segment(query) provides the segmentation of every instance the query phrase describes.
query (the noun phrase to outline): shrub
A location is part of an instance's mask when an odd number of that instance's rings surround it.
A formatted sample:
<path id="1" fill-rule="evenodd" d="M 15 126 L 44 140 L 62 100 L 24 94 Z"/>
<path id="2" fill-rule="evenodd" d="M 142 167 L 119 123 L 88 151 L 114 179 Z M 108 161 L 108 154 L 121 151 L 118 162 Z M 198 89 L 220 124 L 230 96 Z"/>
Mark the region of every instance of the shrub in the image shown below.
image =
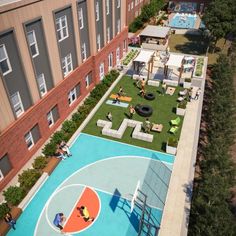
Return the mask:
<path id="1" fill-rule="evenodd" d="M 34 161 L 34 163 L 32 164 L 34 168 L 34 169 L 38 170 L 42 170 L 47 164 L 47 162 L 48 162 L 46 157 L 44 156 L 38 156 Z"/>
<path id="2" fill-rule="evenodd" d="M 10 186 L 7 190 L 3 192 L 4 197 L 8 204 L 15 206 L 17 206 L 22 200 L 25 196 L 25 192 L 22 188 L 15 186 Z"/>
<path id="3" fill-rule="evenodd" d="M 4 203 L 0 204 L 0 219 L 3 219 L 6 214 L 10 212 L 10 209 L 7 203 Z"/>
<path id="4" fill-rule="evenodd" d="M 178 141 L 176 138 L 172 137 L 171 136 L 168 140 L 168 146 L 177 147 Z"/>
<path id="5" fill-rule="evenodd" d="M 81 117 L 80 113 L 77 112 L 72 115 L 72 119 L 76 124 L 78 128 L 79 126 L 82 122 L 82 115 Z"/>
<path id="6" fill-rule="evenodd" d="M 23 172 L 23 173 L 19 175 L 18 180 L 20 184 L 20 186 L 23 190 L 28 191 L 36 182 L 39 178 L 41 174 L 40 173 L 38 170 L 32 169 L 28 169 L 24 171 Z"/>
<path id="7" fill-rule="evenodd" d="M 178 104 L 178 108 L 185 109 L 186 109 L 187 102 L 188 101 L 184 100 L 182 101 Z"/>
<path id="8" fill-rule="evenodd" d="M 60 144 L 63 140 L 67 142 L 68 141 L 68 137 L 64 131 L 62 130 L 55 132 L 52 137 L 50 142 L 52 142 L 56 144 Z"/>
<path id="9" fill-rule="evenodd" d="M 75 131 L 76 131 L 77 127 L 74 121 L 72 120 L 66 120 L 62 125 L 62 131 L 68 135 L 68 137 L 71 137 Z"/>
<path id="10" fill-rule="evenodd" d="M 96 99 L 92 97 L 88 97 L 88 99 L 87 97 L 84 103 L 84 105 L 86 105 L 92 108 L 93 107 L 97 104 L 97 100 Z"/>
<path id="11" fill-rule="evenodd" d="M 188 82 L 190 83 L 191 82 L 191 78 L 185 78 L 186 79 L 183 81 Z"/>
<path id="12" fill-rule="evenodd" d="M 46 156 L 54 156 L 56 151 L 56 143 L 52 142 L 52 139 L 50 142 L 45 145 L 42 151 L 42 153 Z"/>

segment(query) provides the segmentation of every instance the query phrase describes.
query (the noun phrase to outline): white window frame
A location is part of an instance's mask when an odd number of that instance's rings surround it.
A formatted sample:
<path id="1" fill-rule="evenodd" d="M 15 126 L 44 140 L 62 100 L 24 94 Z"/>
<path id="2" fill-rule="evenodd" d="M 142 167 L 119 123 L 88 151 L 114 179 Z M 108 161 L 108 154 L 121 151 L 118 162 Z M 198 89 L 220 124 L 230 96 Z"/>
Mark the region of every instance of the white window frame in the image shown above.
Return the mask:
<path id="1" fill-rule="evenodd" d="M 42 74 L 37 75 L 37 81 L 39 89 L 41 96 L 44 96 L 47 92 L 47 86 L 46 85 L 44 73 L 40 73 Z M 42 79 L 42 83 L 40 85 L 40 81 L 38 80 Z M 42 90 L 45 90 L 45 92 L 42 92 Z"/>
<path id="2" fill-rule="evenodd" d="M 123 52 L 126 53 L 127 41 L 125 39 L 123 42 Z"/>
<path id="3" fill-rule="evenodd" d="M 134 6 L 134 2 L 132 0 L 131 4 L 131 8 L 132 10 Z"/>
<path id="4" fill-rule="evenodd" d="M 100 51 L 101 49 L 101 37 L 99 33 L 97 36 L 97 50 Z"/>
<path id="5" fill-rule="evenodd" d="M 100 62 L 99 68 L 99 72 L 100 80 L 104 80 L 103 79 L 105 75 L 104 66 L 104 62 L 102 62 L 101 64 Z"/>
<path id="6" fill-rule="evenodd" d="M 120 62 L 120 48 L 119 46 L 116 50 L 116 64 L 117 66 Z"/>
<path id="7" fill-rule="evenodd" d="M 38 45 L 37 42 L 35 34 L 35 31 L 33 30 L 28 32 L 27 33 L 27 37 L 31 53 L 32 57 L 34 58 L 39 55 Z M 35 42 L 31 43 L 30 44 L 29 35 L 30 34 L 32 33 L 33 41 Z M 33 55 L 31 48 L 33 45 L 35 48 L 36 54 Z"/>
<path id="8" fill-rule="evenodd" d="M 117 34 L 120 33 L 121 27 L 121 20 L 119 18 L 117 21 Z"/>
<path id="9" fill-rule="evenodd" d="M 128 5 L 128 13 L 130 10 L 130 2 Z"/>
<path id="10" fill-rule="evenodd" d="M 107 30 L 107 41 L 109 44 L 110 40 L 110 27 L 108 25 Z"/>
<path id="11" fill-rule="evenodd" d="M 58 41 L 60 42 L 69 37 L 68 28 L 67 20 L 67 16 L 65 15 L 63 16 L 62 16 L 56 19 L 56 29 L 58 36 Z M 65 26 L 62 25 L 63 21 L 65 22 Z M 59 28 L 57 28 L 57 25 L 59 25 Z M 64 33 L 64 28 L 65 30 L 65 36 Z"/>
<path id="12" fill-rule="evenodd" d="M 68 99 L 69 105 L 70 106 L 76 101 L 77 97 L 76 87 L 75 87 L 71 90 L 70 91 L 68 95 Z"/>
<path id="13" fill-rule="evenodd" d="M 109 15 L 110 13 L 110 0 L 106 0 L 106 15 Z"/>
<path id="14" fill-rule="evenodd" d="M 111 52 L 108 56 L 108 67 L 110 71 L 113 67 L 113 53 Z"/>
<path id="15" fill-rule="evenodd" d="M 90 85 L 89 75 L 86 75 L 85 79 L 86 87 L 87 89 Z"/>
<path id="16" fill-rule="evenodd" d="M 79 8 L 78 13 L 79 23 L 80 29 L 83 29 L 84 27 L 83 11 L 83 8 Z"/>
<path id="17" fill-rule="evenodd" d="M 120 5 L 121 1 L 119 0 L 117 0 L 117 8 L 120 8 Z"/>
<path id="18" fill-rule="evenodd" d="M 96 15 L 96 21 L 99 21 L 100 17 L 99 12 L 99 3 L 100 2 L 96 1 L 95 9 Z"/>
<path id="19" fill-rule="evenodd" d="M 16 117 L 18 117 L 22 114 L 24 113 L 24 109 L 22 101 L 20 95 L 20 94 L 18 90 L 17 92 L 10 96 L 12 105 L 14 109 L 14 111 L 16 115 Z M 12 98 L 15 96 L 17 96 L 18 102 L 15 104 L 13 104 Z M 18 109 L 19 107 L 21 111 L 19 112 L 21 113 L 17 112 L 20 110 Z"/>
<path id="20" fill-rule="evenodd" d="M 4 55 L 5 53 L 5 58 L 3 58 L 1 59 L 0 57 L 0 62 L 2 62 L 6 60 L 7 66 L 8 66 L 8 70 L 3 73 L 3 76 L 7 75 L 8 73 L 12 72 L 12 68 L 10 62 L 7 52 L 5 45 L 6 44 L 2 44 L 1 46 L 0 44 L 0 47 L 3 47 Z"/>
<path id="21" fill-rule="evenodd" d="M 25 141 L 27 145 L 28 150 L 30 150 L 34 145 L 35 144 L 33 138 L 31 131 L 29 131 L 29 132 L 25 134 Z M 28 144 L 30 141 L 31 143 L 31 144 L 29 147 Z"/>
<path id="22" fill-rule="evenodd" d="M 87 57 L 86 45 L 85 41 L 82 45 L 81 50 L 82 60 L 83 62 L 86 61 Z"/>
<path id="23" fill-rule="evenodd" d="M 47 118 L 49 128 L 50 127 L 54 125 L 54 120 L 52 110 L 51 110 L 47 113 Z"/>
<path id="24" fill-rule="evenodd" d="M 69 73 L 73 71 L 73 67 L 72 56 L 70 52 L 66 57 L 62 58 L 62 68 L 64 75 L 64 77 L 68 75 Z M 69 68 L 70 67 L 72 68 Z"/>

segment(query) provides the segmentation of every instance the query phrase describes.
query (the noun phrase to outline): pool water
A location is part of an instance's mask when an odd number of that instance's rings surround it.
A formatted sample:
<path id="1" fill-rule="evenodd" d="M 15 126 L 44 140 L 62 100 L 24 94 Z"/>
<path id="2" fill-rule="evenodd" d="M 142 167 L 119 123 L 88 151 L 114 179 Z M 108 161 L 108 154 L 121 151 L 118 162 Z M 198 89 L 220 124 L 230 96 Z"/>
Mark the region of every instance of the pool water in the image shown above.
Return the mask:
<path id="1" fill-rule="evenodd" d="M 179 13 L 175 14 L 171 21 L 170 22 L 169 26 L 174 28 L 178 28 L 187 29 L 194 28 L 197 17 L 196 15 L 188 14 L 177 14 Z"/>

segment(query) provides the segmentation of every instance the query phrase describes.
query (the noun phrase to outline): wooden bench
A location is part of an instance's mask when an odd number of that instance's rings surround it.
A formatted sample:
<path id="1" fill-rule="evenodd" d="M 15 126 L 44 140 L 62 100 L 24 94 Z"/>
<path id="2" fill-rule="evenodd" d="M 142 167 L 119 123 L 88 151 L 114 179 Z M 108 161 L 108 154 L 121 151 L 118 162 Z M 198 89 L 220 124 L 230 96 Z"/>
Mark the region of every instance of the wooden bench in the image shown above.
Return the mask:
<path id="1" fill-rule="evenodd" d="M 4 220 L 0 220 L 0 235 L 3 236 L 7 234 L 10 229 L 10 227 Z M 21 214 L 22 212 L 22 210 L 21 209 L 17 207 L 13 207 L 11 210 L 11 212 L 10 212 L 14 220 L 17 220 Z"/>
<path id="2" fill-rule="evenodd" d="M 47 165 L 43 170 L 43 172 L 49 173 L 48 174 L 48 175 L 52 175 L 51 174 L 56 167 L 59 163 L 61 160 L 61 158 L 51 157 L 51 158 Z"/>

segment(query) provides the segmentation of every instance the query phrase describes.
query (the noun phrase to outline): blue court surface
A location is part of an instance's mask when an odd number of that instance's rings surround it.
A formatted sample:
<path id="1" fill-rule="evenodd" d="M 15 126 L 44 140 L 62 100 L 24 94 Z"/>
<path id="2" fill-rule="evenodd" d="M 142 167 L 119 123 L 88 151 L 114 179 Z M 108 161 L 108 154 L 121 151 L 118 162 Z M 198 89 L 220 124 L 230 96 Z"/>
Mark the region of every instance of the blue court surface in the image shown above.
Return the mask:
<path id="1" fill-rule="evenodd" d="M 145 223 L 142 228 L 144 231 L 147 224 L 157 225 L 161 227 L 161 220 L 174 161 L 174 156 L 159 152 L 93 136 L 81 133 L 77 138 L 70 148 L 73 156 L 64 161 L 62 161 L 33 198 L 17 222 L 17 231 L 10 230 L 8 235 L 13 236 L 23 236 L 27 235 L 44 236 L 62 235 L 55 227 L 52 222 L 55 215 L 59 212 L 63 212 L 67 219 L 71 218 L 74 207 L 83 196 L 84 189 L 88 187 L 94 192 L 98 199 L 99 209 L 94 221 L 82 230 L 75 230 L 64 235 L 73 235 L 90 236 L 94 235 L 109 236 L 132 236 L 138 235 L 141 217 Z M 142 201 L 135 205 L 131 214 L 131 204 L 138 182 L 140 182 L 138 197 L 141 200 L 143 192 L 147 197 L 145 211 L 142 211 Z M 151 235 L 154 235 L 154 231 L 150 231 Z M 77 224 L 76 220 L 73 224 Z"/>

